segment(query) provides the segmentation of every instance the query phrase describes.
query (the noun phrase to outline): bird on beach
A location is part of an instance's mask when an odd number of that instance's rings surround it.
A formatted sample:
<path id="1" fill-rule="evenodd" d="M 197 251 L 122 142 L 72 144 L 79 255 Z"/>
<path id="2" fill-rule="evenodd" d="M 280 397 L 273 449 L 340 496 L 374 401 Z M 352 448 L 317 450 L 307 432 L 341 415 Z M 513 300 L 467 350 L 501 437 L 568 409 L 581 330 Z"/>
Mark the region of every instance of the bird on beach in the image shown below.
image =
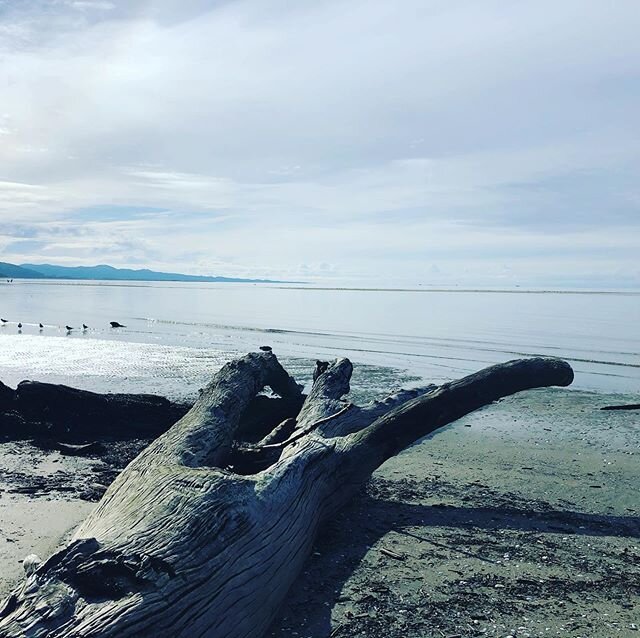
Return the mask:
<path id="1" fill-rule="evenodd" d="M 0 322 L 3 324 L 9 323 L 7 322 L 9 321 L 3 318 L 0 318 Z"/>
<path id="2" fill-rule="evenodd" d="M 85 332 L 88 328 L 88 326 L 87 325 L 83 323 L 82 326 L 83 330 L 85 330 Z"/>
<path id="3" fill-rule="evenodd" d="M 116 321 L 111 321 L 110 324 L 111 327 L 114 328 L 126 327 L 126 326 Z"/>
<path id="4" fill-rule="evenodd" d="M 270 346 L 261 346 L 258 348 L 262 351 L 266 352 L 270 352 L 272 351 L 272 347 Z"/>
<path id="5" fill-rule="evenodd" d="M 23 327 L 21 322 L 19 322 L 17 326 L 19 330 L 20 329 Z"/>
<path id="6" fill-rule="evenodd" d="M 42 330 L 44 327 L 45 326 L 41 323 L 39 323 L 39 328 Z"/>
<path id="7" fill-rule="evenodd" d="M 68 332 L 71 332 L 73 329 L 74 328 L 68 325 L 65 326 L 65 327 Z"/>

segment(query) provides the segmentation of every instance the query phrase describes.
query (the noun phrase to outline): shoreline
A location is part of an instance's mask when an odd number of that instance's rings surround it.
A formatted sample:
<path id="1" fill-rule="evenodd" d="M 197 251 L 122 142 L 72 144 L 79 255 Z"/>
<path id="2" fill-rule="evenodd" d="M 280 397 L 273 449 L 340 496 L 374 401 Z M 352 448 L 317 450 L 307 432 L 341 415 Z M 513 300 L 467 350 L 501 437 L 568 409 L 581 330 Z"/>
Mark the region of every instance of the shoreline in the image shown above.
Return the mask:
<path id="1" fill-rule="evenodd" d="M 283 290 L 355 292 L 442 293 L 468 293 L 528 294 L 614 295 L 631 296 L 640 296 L 640 291 L 635 285 L 624 288 L 605 288 L 557 287 L 553 288 L 541 287 L 522 287 L 516 284 L 511 287 L 463 287 L 419 284 L 413 287 L 331 286 L 324 284 L 315 285 L 311 282 L 297 282 L 262 280 L 200 281 L 188 281 L 176 279 L 88 279 L 52 278 L 17 278 L 12 284 L 94 286 L 176 288 L 186 285 L 190 288 L 199 288 L 203 290 L 210 290 L 215 286 L 231 287 L 235 285 L 244 286 L 258 285 L 262 287 Z M 9 285 L 4 279 L 0 274 L 0 285 Z"/>

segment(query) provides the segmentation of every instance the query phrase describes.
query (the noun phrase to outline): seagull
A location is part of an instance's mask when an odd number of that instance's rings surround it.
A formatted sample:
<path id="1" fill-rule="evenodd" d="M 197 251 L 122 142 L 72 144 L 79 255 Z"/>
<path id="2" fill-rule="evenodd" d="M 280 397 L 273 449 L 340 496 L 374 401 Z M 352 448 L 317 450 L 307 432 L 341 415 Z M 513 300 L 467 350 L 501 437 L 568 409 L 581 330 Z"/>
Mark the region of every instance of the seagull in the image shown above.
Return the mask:
<path id="1" fill-rule="evenodd" d="M 87 325 L 83 323 L 82 326 L 83 330 L 87 330 L 88 328 L 88 326 Z"/>
<path id="2" fill-rule="evenodd" d="M 110 324 L 112 328 L 115 328 L 126 327 L 126 326 L 116 321 L 111 321 Z"/>

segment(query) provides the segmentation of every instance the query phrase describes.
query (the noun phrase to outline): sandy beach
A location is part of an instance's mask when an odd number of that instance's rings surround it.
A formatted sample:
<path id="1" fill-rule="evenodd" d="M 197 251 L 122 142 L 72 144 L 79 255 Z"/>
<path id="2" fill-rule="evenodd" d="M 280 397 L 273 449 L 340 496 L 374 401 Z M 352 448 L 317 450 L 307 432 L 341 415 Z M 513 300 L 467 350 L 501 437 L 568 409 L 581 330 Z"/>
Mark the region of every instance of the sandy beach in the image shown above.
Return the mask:
<path id="1" fill-rule="evenodd" d="M 600 412 L 600 406 L 633 398 L 560 390 L 538 390 L 511 397 L 462 419 L 387 462 L 372 478 L 365 493 L 328 528 L 270 636 L 341 637 L 352 636 L 414 638 L 468 636 L 565 636 L 588 638 L 637 635 L 640 622 L 640 498 L 638 494 L 640 442 L 640 412 Z"/>
<path id="2" fill-rule="evenodd" d="M 487 407 L 447 427 L 387 462 L 373 477 L 366 490 L 323 531 L 303 575 L 299 579 L 268 636 L 320 638 L 350 636 L 414 638 L 468 636 L 566 636 L 588 638 L 638 635 L 640 600 L 640 500 L 638 493 L 640 442 L 640 412 L 601 412 L 602 405 L 639 402 L 637 395 L 612 395 L 553 389 L 526 392 Z M 108 477 L 103 461 L 70 457 L 33 448 L 29 443 L 3 443 L 0 456 L 0 593 L 4 595 L 21 576 L 21 559 L 30 552 L 45 557 L 92 509 L 85 490 Z"/>

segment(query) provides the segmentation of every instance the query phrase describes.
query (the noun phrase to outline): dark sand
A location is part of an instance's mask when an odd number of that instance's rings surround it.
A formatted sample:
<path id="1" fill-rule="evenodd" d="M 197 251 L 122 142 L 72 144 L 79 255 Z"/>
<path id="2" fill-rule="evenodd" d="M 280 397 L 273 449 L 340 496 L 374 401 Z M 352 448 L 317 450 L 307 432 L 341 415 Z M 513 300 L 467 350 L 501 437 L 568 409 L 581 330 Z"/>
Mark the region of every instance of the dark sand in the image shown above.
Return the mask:
<path id="1" fill-rule="evenodd" d="M 269 636 L 311 638 L 373 637 L 412 638 L 486 636 L 564 636 L 588 638 L 640 637 L 640 412 L 600 412 L 599 407 L 613 403 L 638 403 L 638 396 L 611 396 L 563 390 L 537 390 L 506 399 L 465 418 L 390 460 L 375 475 L 364 493 L 323 531 L 305 571 L 296 584 Z M 0 446 L 0 593 L 5 593 L 20 574 L 19 560 L 32 551 L 43 556 L 94 506 L 85 499 L 111 474 L 101 461 L 63 457 L 13 442 Z M 47 477 L 34 494 L 15 493 L 25 487 L 32 492 L 34 474 Z"/>

